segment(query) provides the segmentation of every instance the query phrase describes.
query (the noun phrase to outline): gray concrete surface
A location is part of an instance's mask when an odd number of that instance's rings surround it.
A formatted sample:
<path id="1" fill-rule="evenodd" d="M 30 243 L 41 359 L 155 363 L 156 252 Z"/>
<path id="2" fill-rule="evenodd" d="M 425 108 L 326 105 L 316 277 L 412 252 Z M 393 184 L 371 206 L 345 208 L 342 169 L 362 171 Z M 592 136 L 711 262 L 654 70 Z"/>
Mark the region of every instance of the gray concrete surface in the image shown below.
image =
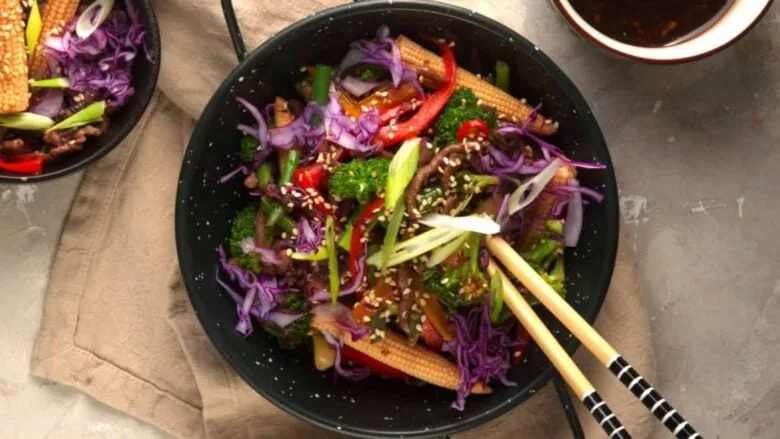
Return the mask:
<path id="1" fill-rule="evenodd" d="M 476 10 L 497 17 L 532 40 L 569 74 L 592 106 L 610 144 L 620 184 L 623 227 L 628 230 L 640 268 L 641 281 L 650 315 L 659 366 L 659 385 L 664 395 L 691 420 L 705 437 L 774 439 L 780 437 L 780 286 L 780 239 L 776 232 L 780 170 L 780 7 L 774 6 L 762 23 L 738 45 L 703 61 L 679 66 L 647 66 L 617 59 L 600 52 L 570 33 L 546 2 L 515 0 L 484 1 Z M 47 274 L 63 220 L 79 178 L 75 176 L 58 182 L 22 187 L 0 187 L 0 387 L 0 437 L 163 437 L 162 433 L 61 386 L 30 379 L 28 367 L 32 344 L 38 327 Z M 660 428 L 656 437 L 670 437 Z"/>

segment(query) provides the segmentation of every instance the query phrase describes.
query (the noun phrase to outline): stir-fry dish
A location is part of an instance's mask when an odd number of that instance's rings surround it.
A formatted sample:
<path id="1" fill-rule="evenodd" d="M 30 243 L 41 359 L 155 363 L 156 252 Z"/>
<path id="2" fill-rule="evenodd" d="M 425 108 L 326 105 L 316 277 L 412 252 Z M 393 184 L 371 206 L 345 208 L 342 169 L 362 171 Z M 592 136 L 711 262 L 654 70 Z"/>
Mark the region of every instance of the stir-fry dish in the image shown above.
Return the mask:
<path id="1" fill-rule="evenodd" d="M 90 2 L 75 0 L 48 0 L 39 4 L 38 0 L 0 0 L 0 122 L 0 170 L 25 175 L 40 174 L 46 165 L 82 150 L 88 139 L 100 136 L 107 130 L 110 115 L 121 109 L 134 95 L 132 68 L 134 59 L 143 48 L 144 30 L 131 0 L 126 0 L 124 11 L 115 6 L 113 0 L 97 0 Z"/>
<path id="2" fill-rule="evenodd" d="M 435 39 L 441 57 L 403 36 L 393 39 L 385 26 L 373 39 L 353 42 L 340 65 L 303 66 L 295 87 L 301 96 L 279 97 L 262 107 L 240 97 L 236 99 L 255 122 L 237 127 L 244 135 L 240 150 L 243 165 L 221 178 L 223 184 L 239 177 L 252 201 L 233 219 L 228 245 L 217 249 L 220 263 L 216 282 L 237 302 L 237 331 L 248 336 L 256 324 L 276 338 L 284 349 L 310 345 L 317 370 L 333 369 L 336 376 L 355 381 L 370 376 L 421 381 L 458 392 L 453 407 L 461 411 L 469 394 L 487 394 L 496 382 L 512 386 L 506 374 L 513 363 L 521 362 L 528 335 L 503 303 L 502 278 L 488 275 L 489 257 L 483 243 L 485 236 L 498 234 L 511 243 L 561 295 L 566 295 L 564 247 L 578 244 L 585 203 L 602 200 L 600 193 L 578 185 L 577 168 L 601 169 L 603 165 L 573 161 L 542 137 L 556 133 L 560 126 L 523 101 L 509 95 L 510 73 L 507 63 L 497 62 L 495 70 L 483 78 L 457 66 L 452 43 Z"/>

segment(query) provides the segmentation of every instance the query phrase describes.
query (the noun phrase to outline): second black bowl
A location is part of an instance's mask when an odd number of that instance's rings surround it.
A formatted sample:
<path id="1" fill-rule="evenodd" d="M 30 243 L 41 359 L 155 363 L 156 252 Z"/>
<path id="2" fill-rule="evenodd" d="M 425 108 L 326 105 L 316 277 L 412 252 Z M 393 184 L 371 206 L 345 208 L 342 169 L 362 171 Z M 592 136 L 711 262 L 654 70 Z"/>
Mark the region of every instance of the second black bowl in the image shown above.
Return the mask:
<path id="1" fill-rule="evenodd" d="M 148 51 L 148 58 L 143 51 L 134 59 L 132 72 L 135 94 L 127 104 L 111 118 L 108 130 L 99 137 L 89 139 L 85 144 L 83 150 L 46 166 L 41 174 L 29 176 L 0 171 L 0 183 L 32 183 L 59 178 L 76 172 L 103 157 L 121 143 L 137 124 L 150 103 L 156 88 L 160 70 L 161 54 L 160 33 L 151 0 L 130 0 L 138 11 L 139 19 L 145 30 L 145 47 Z M 117 7 L 124 7 L 124 2 L 116 2 Z"/>

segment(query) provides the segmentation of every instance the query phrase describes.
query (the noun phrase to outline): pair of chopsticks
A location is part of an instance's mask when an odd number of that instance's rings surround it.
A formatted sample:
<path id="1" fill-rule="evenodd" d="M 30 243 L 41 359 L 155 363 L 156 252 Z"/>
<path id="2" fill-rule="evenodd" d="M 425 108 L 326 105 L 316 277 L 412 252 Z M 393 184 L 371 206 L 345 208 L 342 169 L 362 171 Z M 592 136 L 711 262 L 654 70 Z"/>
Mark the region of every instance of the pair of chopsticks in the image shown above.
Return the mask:
<path id="1" fill-rule="evenodd" d="M 561 297 L 539 275 L 506 241 L 496 236 L 486 236 L 486 244 L 489 252 L 505 266 L 566 328 L 640 400 L 677 438 L 693 439 L 702 437 L 624 358 Z M 583 374 L 496 262 L 492 257 L 488 269 L 489 274 L 497 273 L 502 277 L 504 301 L 556 368 L 560 374 L 611 439 L 632 437 L 601 398 L 593 386 Z"/>

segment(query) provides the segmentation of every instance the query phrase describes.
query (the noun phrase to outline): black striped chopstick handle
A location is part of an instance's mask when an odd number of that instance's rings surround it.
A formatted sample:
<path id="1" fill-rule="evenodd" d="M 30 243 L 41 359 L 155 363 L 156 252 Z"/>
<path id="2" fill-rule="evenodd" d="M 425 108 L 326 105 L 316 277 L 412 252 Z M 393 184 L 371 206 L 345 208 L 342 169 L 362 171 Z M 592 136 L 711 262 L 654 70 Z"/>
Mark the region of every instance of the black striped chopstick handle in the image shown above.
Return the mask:
<path id="1" fill-rule="evenodd" d="M 701 435 L 635 370 L 627 361 L 618 355 L 608 366 L 609 370 L 613 372 L 620 382 L 624 384 L 661 422 L 677 439 L 701 439 Z"/>
<path id="2" fill-rule="evenodd" d="M 632 437 L 616 416 L 602 399 L 597 391 L 593 390 L 584 396 L 582 400 L 583 403 L 590 413 L 608 435 L 608 439 L 629 439 Z"/>

